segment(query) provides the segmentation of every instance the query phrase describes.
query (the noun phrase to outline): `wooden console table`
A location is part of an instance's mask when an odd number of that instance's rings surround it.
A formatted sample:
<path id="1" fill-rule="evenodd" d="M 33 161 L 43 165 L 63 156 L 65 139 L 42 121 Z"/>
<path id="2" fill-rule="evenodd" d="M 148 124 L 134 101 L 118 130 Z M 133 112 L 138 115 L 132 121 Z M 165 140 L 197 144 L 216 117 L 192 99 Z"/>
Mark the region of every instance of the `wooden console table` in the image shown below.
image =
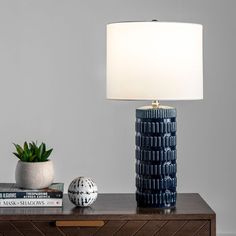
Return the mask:
<path id="1" fill-rule="evenodd" d="M 169 236 L 175 235 L 176 236 L 203 236 L 216 236 L 216 228 L 215 213 L 200 196 L 199 194 L 190 194 L 178 194 L 176 208 L 171 210 L 162 210 L 150 208 L 137 208 L 134 194 L 100 194 L 96 202 L 90 208 L 75 208 L 69 201 L 67 195 L 64 196 L 64 204 L 63 208 L 0 208 L 0 235 L 9 236 L 40 236 L 44 235 L 53 236 L 63 236 L 67 235 L 70 236 L 93 235 L 100 236 L 121 235 L 126 236 L 135 235 L 139 236 L 143 235 L 152 236 L 152 235 Z"/>

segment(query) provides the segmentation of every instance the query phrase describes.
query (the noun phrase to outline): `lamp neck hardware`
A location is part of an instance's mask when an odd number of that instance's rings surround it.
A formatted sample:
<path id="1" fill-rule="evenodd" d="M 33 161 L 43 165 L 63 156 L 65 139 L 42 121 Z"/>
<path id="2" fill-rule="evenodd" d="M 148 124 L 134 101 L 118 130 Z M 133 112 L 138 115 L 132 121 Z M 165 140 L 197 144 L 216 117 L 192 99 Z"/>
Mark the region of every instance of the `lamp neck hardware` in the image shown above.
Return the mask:
<path id="1" fill-rule="evenodd" d="M 158 100 L 153 100 L 152 103 L 152 108 L 155 108 L 153 109 L 158 108 L 159 108 L 160 105 Z"/>

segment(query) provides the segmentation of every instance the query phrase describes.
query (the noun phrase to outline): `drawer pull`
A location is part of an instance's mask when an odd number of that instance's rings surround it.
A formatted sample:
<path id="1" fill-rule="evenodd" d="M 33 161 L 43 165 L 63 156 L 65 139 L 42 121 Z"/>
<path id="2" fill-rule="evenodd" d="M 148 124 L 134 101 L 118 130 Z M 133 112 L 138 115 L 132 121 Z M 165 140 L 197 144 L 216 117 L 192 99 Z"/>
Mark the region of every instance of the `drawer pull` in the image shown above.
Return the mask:
<path id="1" fill-rule="evenodd" d="M 104 221 L 56 221 L 56 226 L 61 227 L 74 227 L 72 226 L 77 227 L 75 226 L 80 227 L 102 227 L 104 225 Z"/>

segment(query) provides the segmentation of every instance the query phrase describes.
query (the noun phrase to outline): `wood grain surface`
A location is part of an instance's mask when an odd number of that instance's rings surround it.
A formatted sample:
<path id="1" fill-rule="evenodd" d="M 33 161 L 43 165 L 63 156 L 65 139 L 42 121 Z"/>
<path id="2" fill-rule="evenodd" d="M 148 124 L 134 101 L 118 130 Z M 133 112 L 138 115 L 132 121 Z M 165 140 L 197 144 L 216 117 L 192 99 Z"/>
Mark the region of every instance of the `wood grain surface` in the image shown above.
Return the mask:
<path id="1" fill-rule="evenodd" d="M 181 236 L 210 235 L 210 222 L 208 221 L 165 221 L 141 221 L 135 220 L 133 221 L 108 221 L 101 227 L 57 227 L 53 222 L 37 221 L 14 221 L 12 222 L 8 221 L 0 222 L 0 235 L 9 235 L 16 236 L 20 235 L 31 236 L 46 236 L 44 235 L 52 236 L 61 235 L 65 236 L 66 235 L 70 236 L 75 235 L 85 235 L 108 236 L 112 235 L 121 236 L 134 236 L 132 235 L 141 236 L 152 236 L 156 235 L 163 236 L 172 236 L 176 235 Z"/>

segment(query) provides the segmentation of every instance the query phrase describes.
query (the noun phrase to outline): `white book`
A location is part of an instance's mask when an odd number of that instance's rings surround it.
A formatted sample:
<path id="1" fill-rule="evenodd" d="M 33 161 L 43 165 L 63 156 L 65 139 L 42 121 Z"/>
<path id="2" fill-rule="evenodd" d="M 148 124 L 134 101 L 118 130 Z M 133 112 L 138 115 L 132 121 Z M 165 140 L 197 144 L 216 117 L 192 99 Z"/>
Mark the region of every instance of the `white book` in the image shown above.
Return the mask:
<path id="1" fill-rule="evenodd" d="M 62 199 L 41 199 L 29 199 L 20 198 L 16 199 L 0 199 L 0 207 L 61 207 L 62 205 Z"/>

